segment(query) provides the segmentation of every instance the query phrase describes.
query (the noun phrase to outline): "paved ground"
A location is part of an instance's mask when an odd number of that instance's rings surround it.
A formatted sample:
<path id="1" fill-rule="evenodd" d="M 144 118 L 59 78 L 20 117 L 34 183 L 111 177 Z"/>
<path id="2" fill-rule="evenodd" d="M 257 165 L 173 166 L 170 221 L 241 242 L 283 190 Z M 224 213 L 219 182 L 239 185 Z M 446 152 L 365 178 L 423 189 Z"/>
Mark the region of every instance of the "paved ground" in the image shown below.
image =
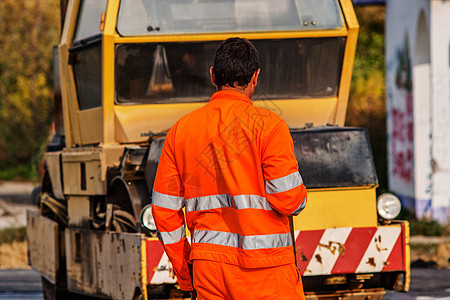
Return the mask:
<path id="1" fill-rule="evenodd" d="M 30 201 L 29 196 L 34 188 L 38 184 L 30 182 L 20 182 L 4 181 L 0 181 L 0 197 L 12 201 L 20 203 L 29 203 Z"/>
<path id="2" fill-rule="evenodd" d="M 11 300 L 15 299 L 28 300 L 41 300 L 43 299 L 41 283 L 41 279 L 38 273 L 28 269 L 29 270 L 0 270 L 0 300 Z"/>
<path id="3" fill-rule="evenodd" d="M 450 276 L 450 270 L 446 269 L 439 269 L 413 268 L 411 272 L 411 288 L 409 293 L 402 293 L 388 292 L 384 299 L 395 300 L 426 300 L 431 299 L 450 300 L 450 286 L 449 282 Z M 32 270 L 0 270 L 0 299 L 42 299 L 41 283 L 39 274 Z"/>
<path id="4" fill-rule="evenodd" d="M 384 298 L 384 299 L 397 300 L 414 300 L 412 299 L 422 300 L 435 299 L 450 300 L 450 269 L 415 268 L 411 268 L 411 282 L 410 291 L 407 293 L 402 293 L 388 292 Z"/>
<path id="5" fill-rule="evenodd" d="M 5 228 L 26 226 L 26 210 L 29 209 L 37 210 L 37 207 L 32 205 L 30 195 L 36 184 L 28 182 L 10 182 L 0 181 L 0 230 Z"/>
<path id="6" fill-rule="evenodd" d="M 11 292 L 20 292 L 24 293 L 29 292 L 39 292 L 42 290 L 41 283 L 41 279 L 40 275 L 36 272 L 30 269 L 14 269 L 10 270 L 0 270 L 0 293 Z"/>

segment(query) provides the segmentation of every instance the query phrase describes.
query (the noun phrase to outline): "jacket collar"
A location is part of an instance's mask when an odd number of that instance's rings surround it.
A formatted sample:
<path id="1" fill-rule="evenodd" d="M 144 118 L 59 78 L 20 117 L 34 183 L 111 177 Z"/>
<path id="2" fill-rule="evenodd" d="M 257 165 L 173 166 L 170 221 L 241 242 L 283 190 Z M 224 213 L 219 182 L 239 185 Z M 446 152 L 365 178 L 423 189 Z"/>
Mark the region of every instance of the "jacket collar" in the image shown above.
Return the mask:
<path id="1" fill-rule="evenodd" d="M 214 93 L 211 98 L 209 102 L 212 102 L 218 100 L 235 100 L 247 102 L 247 103 L 252 104 L 252 102 L 250 98 L 249 98 L 245 95 L 239 92 L 231 90 L 222 90 Z"/>

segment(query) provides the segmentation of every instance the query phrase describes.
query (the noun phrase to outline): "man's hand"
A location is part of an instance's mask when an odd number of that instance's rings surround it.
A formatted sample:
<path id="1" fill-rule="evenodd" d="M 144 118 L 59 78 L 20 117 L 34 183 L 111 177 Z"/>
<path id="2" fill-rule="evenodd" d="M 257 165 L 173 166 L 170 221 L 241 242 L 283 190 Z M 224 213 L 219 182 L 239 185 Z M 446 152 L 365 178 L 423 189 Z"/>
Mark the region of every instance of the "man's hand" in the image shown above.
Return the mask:
<path id="1" fill-rule="evenodd" d="M 195 290 L 194 290 L 190 292 L 191 296 L 191 300 L 196 300 L 197 298 L 197 294 Z"/>

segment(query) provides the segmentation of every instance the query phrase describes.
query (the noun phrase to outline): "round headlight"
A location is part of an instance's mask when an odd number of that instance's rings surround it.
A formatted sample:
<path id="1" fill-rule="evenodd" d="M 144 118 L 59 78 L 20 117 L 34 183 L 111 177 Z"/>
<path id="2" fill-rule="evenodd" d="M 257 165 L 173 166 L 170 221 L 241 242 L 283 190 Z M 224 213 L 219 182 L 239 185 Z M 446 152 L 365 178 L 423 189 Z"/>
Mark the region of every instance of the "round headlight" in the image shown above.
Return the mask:
<path id="1" fill-rule="evenodd" d="M 401 203 L 399 199 L 394 195 L 390 193 L 387 193 L 380 195 L 377 200 L 377 207 L 378 213 L 382 218 L 387 219 L 393 219 L 399 215 L 401 208 Z"/>
<path id="2" fill-rule="evenodd" d="M 144 227 L 151 231 L 155 231 L 157 230 L 156 227 L 153 217 L 152 212 L 152 206 L 153 205 L 149 204 L 142 209 L 141 218 L 141 222 Z"/>

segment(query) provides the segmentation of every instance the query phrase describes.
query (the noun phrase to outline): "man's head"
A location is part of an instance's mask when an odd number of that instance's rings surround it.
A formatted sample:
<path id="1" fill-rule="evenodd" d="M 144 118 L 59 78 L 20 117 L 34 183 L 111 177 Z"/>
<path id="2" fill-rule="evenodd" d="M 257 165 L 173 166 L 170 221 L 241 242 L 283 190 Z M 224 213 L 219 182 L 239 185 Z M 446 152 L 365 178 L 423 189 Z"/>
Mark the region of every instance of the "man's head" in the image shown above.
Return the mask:
<path id="1" fill-rule="evenodd" d="M 246 89 L 251 82 L 258 77 L 259 71 L 259 56 L 255 47 L 246 39 L 236 37 L 234 38 L 230 38 L 222 42 L 216 51 L 214 60 L 214 64 L 211 71 L 212 80 L 219 90 L 223 89 L 224 87 L 231 88 Z M 256 79 L 254 85 L 256 86 Z"/>

